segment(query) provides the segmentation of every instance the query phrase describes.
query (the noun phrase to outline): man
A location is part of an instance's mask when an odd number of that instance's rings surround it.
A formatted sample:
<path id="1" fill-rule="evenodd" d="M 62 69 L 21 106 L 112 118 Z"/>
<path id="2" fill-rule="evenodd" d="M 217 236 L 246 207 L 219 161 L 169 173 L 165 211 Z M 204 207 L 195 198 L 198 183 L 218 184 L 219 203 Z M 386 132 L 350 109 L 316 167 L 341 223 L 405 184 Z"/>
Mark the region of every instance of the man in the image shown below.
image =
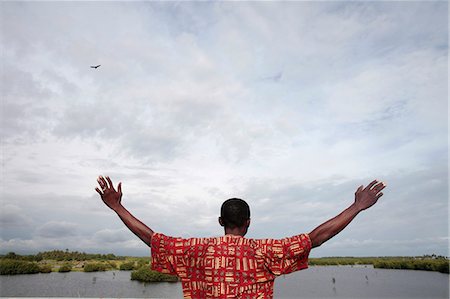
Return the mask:
<path id="1" fill-rule="evenodd" d="M 381 196 L 386 185 L 374 179 L 365 189 L 362 185 L 356 190 L 354 203 L 338 215 L 317 227 L 312 232 L 278 240 L 272 239 L 250 239 L 244 238 L 250 224 L 250 210 L 248 204 L 241 199 L 233 198 L 224 202 L 221 208 L 220 225 L 224 227 L 225 235 L 221 237 L 184 239 L 169 237 L 153 231 L 124 208 L 121 203 L 122 193 L 120 182 L 116 191 L 110 178 L 100 176 L 97 180 L 101 188 L 96 188 L 105 204 L 117 213 L 120 218 L 130 230 L 151 248 L 152 262 L 152 269 L 165 273 L 176 275 L 182 280 L 183 293 L 185 298 L 272 298 L 274 281 L 277 276 L 308 268 L 307 261 L 311 248 L 318 247 L 344 229 L 355 217 L 358 213 L 374 205 Z"/>

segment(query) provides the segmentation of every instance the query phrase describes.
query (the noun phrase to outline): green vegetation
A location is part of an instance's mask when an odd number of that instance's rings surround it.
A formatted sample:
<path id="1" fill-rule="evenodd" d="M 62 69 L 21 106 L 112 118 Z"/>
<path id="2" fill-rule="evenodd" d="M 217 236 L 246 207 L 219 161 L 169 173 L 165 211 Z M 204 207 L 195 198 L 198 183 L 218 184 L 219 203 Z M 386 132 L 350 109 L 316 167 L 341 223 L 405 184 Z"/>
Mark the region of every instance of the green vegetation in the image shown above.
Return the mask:
<path id="1" fill-rule="evenodd" d="M 149 258 L 138 258 L 136 259 L 137 265 L 137 269 L 138 269 L 145 266 L 150 267 L 151 263 L 151 259 Z"/>
<path id="2" fill-rule="evenodd" d="M 2 259 L 22 260 L 29 261 L 34 261 L 38 262 L 43 260 L 66 261 L 85 261 L 89 260 L 106 261 L 112 261 L 125 260 L 125 257 L 117 256 L 111 253 L 107 254 L 90 254 L 82 252 L 74 251 L 70 252 L 67 248 L 65 251 L 61 250 L 56 250 L 44 252 L 40 252 L 35 255 L 19 255 L 12 252 L 0 257 Z"/>
<path id="3" fill-rule="evenodd" d="M 443 256 L 429 255 L 425 255 L 420 257 L 337 257 L 309 258 L 309 265 L 373 265 L 374 268 L 399 269 L 418 270 L 435 271 L 443 273 L 449 273 L 449 259 Z"/>
<path id="4" fill-rule="evenodd" d="M 6 259 L 2 259 L 1 261 L 0 259 L 0 274 L 3 275 L 27 274 L 41 273 L 41 269 L 39 266 L 36 262 L 31 262 L 19 260 Z"/>
<path id="5" fill-rule="evenodd" d="M 150 258 L 136 257 L 129 257 L 131 258 L 127 258 L 127 260 L 120 265 L 119 269 L 122 270 L 128 271 L 131 270 L 136 270 L 143 267 L 150 267 L 151 263 L 151 259 Z"/>
<path id="6" fill-rule="evenodd" d="M 58 272 L 70 272 L 72 269 L 72 264 L 68 263 L 64 263 L 63 266 L 62 264 L 58 270 Z"/>
<path id="7" fill-rule="evenodd" d="M 108 267 L 109 268 L 112 270 L 113 270 L 117 269 L 117 265 L 116 262 L 112 261 L 107 261 Z"/>
<path id="8" fill-rule="evenodd" d="M 310 266 L 311 265 L 327 266 L 328 265 L 367 265 L 372 264 L 379 258 L 369 257 L 324 257 L 322 258 L 310 258 L 308 262 Z"/>
<path id="9" fill-rule="evenodd" d="M 173 276 L 161 274 L 150 270 L 151 259 L 148 257 L 119 257 L 112 254 L 90 254 L 57 250 L 40 253 L 36 255 L 29 255 L 23 256 L 11 252 L 0 257 L 0 275 L 47 273 L 54 271 L 62 272 L 77 271 L 91 272 L 113 270 L 119 269 L 128 271 L 133 270 L 132 275 L 132 280 L 149 281 L 173 281 L 177 280 Z M 309 258 L 309 265 L 372 265 L 376 268 L 417 270 L 436 271 L 443 273 L 449 273 L 449 260 L 447 257 L 434 255 L 426 255 L 418 257 L 337 257 Z"/>
<path id="10" fill-rule="evenodd" d="M 47 264 L 38 264 L 38 265 L 40 269 L 40 273 L 48 273 L 52 272 L 52 268 L 51 265 Z"/>
<path id="11" fill-rule="evenodd" d="M 54 271 L 58 272 L 81 271 L 87 272 L 115 270 L 117 269 L 126 270 L 135 270 L 143 266 L 150 266 L 150 258 L 146 257 L 119 257 L 112 254 L 89 254 L 77 252 L 69 252 L 66 248 L 66 251 L 56 250 L 46 252 L 42 252 L 35 255 L 19 255 L 13 252 L 0 256 L 0 266 L 1 274 L 19 274 L 48 273 Z"/>
<path id="12" fill-rule="evenodd" d="M 373 265 L 375 268 L 398 269 L 420 270 L 431 271 L 435 271 L 443 273 L 449 273 L 449 259 L 405 259 L 403 260 L 382 260 L 374 262 Z"/>
<path id="13" fill-rule="evenodd" d="M 108 267 L 106 264 L 102 263 L 88 263 L 84 265 L 84 272 L 93 272 L 102 271 L 106 271 Z"/>
<path id="14" fill-rule="evenodd" d="M 135 262 L 133 261 L 129 261 L 131 262 L 126 262 L 122 264 L 121 264 L 119 269 L 122 270 L 135 270 Z"/>
<path id="15" fill-rule="evenodd" d="M 55 250 L 46 252 L 42 252 L 38 253 L 35 257 L 40 260 L 45 259 L 45 260 L 68 261 L 76 261 L 97 260 L 101 260 L 105 261 L 114 260 L 121 260 L 125 257 L 118 257 L 113 254 L 89 254 L 82 252 L 75 251 L 70 253 L 68 249 L 64 251 L 60 250 Z"/>
<path id="16" fill-rule="evenodd" d="M 30 255 L 26 256 L 18 255 L 17 254 L 13 252 L 9 252 L 9 253 L 3 256 L 0 256 L 1 259 L 14 260 L 30 261 L 34 261 L 38 262 L 42 260 L 42 257 L 40 256 L 34 255 Z"/>
<path id="17" fill-rule="evenodd" d="M 156 271 L 151 270 L 149 267 L 142 267 L 137 270 L 133 271 L 131 274 L 131 280 L 137 280 L 143 282 L 176 282 L 179 280 L 176 276 L 165 274 L 160 273 Z"/>

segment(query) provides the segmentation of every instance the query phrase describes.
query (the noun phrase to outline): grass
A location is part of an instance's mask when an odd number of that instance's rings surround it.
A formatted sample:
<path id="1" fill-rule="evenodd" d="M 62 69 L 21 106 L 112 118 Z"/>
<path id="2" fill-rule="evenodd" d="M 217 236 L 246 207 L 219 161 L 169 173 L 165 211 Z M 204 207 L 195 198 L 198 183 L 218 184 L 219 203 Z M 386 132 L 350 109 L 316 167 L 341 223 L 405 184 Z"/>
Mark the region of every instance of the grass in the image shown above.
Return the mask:
<path id="1" fill-rule="evenodd" d="M 141 267 L 140 269 L 136 270 L 131 273 L 131 280 L 135 280 L 143 282 L 175 282 L 179 281 L 177 277 L 172 275 L 165 274 L 159 273 L 161 272 L 154 271 L 147 267 Z"/>
<path id="2" fill-rule="evenodd" d="M 29 274 L 42 273 L 47 273 L 51 272 L 51 267 L 49 272 L 49 266 L 40 267 L 36 262 L 32 262 L 17 260 L 6 259 L 2 259 L 0 262 L 0 274 L 3 275 Z"/>
<path id="3" fill-rule="evenodd" d="M 84 272 L 90 272 L 105 271 L 108 269 L 108 265 L 104 263 L 96 262 L 92 263 L 88 263 L 84 265 Z"/>
<path id="4" fill-rule="evenodd" d="M 432 256 L 413 257 L 336 257 L 314 258 L 309 258 L 309 264 L 312 265 L 373 265 L 374 268 L 397 269 L 417 270 L 434 271 L 449 274 L 449 259 L 445 257 L 433 255 Z"/>
<path id="5" fill-rule="evenodd" d="M 58 270 L 58 272 L 62 272 L 62 273 L 66 272 L 70 272 L 72 269 L 72 264 L 70 263 L 64 263 L 66 264 L 61 265 Z"/>
<path id="6" fill-rule="evenodd" d="M 47 253 L 39 253 L 38 255 L 24 256 L 18 255 L 14 253 L 9 253 L 0 257 L 0 275 L 7 275 L 58 272 L 80 271 L 89 272 L 99 271 L 122 270 L 128 271 L 133 270 L 131 279 L 145 281 L 173 281 L 171 277 L 167 277 L 162 274 L 158 275 L 150 270 L 150 263 L 151 259 L 148 257 L 118 257 L 111 254 L 106 255 L 96 254 L 74 253 L 55 250 Z M 447 257 L 432 255 L 427 255 L 418 257 L 335 257 L 309 258 L 309 265 L 372 265 L 376 268 L 435 271 L 443 273 L 449 273 L 449 260 Z M 110 261 L 105 257 L 111 257 Z"/>
<path id="7" fill-rule="evenodd" d="M 373 265 L 375 268 L 396 269 L 421 270 L 441 272 L 442 273 L 449 273 L 449 261 L 444 259 L 406 259 L 402 260 L 385 260 L 375 261 Z"/>

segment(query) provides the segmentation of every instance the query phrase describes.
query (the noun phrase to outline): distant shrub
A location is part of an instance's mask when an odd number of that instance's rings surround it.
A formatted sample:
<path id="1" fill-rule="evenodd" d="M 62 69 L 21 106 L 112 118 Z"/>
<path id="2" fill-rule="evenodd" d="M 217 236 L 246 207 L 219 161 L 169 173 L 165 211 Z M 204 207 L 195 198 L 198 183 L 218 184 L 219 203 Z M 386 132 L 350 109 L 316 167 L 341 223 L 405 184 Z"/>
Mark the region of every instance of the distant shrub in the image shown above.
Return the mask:
<path id="1" fill-rule="evenodd" d="M 72 264 L 68 263 L 66 263 L 62 265 L 58 270 L 58 272 L 70 272 L 72 269 Z"/>
<path id="2" fill-rule="evenodd" d="M 0 259 L 10 259 L 14 260 L 33 261 L 41 261 L 42 259 L 43 258 L 37 255 L 19 255 L 13 252 L 10 252 L 5 255 L 1 256 L 0 255 Z"/>
<path id="3" fill-rule="evenodd" d="M 84 272 L 92 272 L 101 271 L 105 271 L 107 267 L 106 266 L 105 264 L 101 263 L 86 263 L 84 267 Z"/>
<path id="4" fill-rule="evenodd" d="M 135 269 L 135 265 L 134 261 L 129 261 L 131 262 L 126 262 L 120 265 L 120 270 L 125 270 L 125 271 L 129 270 L 133 270 Z"/>
<path id="5" fill-rule="evenodd" d="M 125 257 L 118 257 L 113 254 L 90 254 L 83 252 L 74 251 L 72 252 L 67 249 L 65 251 L 61 250 L 54 250 L 45 252 L 41 252 L 34 256 L 33 255 L 34 260 L 41 260 L 43 259 L 61 261 L 72 261 L 77 260 L 75 261 L 96 260 L 123 260 Z"/>
<path id="6" fill-rule="evenodd" d="M 16 260 L 21 259 L 21 256 L 16 254 L 15 252 L 10 252 L 8 253 L 4 256 L 2 257 L 5 259 Z"/>
<path id="7" fill-rule="evenodd" d="M 109 261 L 107 262 L 110 268 L 114 270 L 115 269 L 117 269 L 117 264 L 116 263 L 112 261 Z"/>
<path id="8" fill-rule="evenodd" d="M 374 268 L 399 269 L 419 270 L 430 271 L 437 271 L 443 273 L 449 273 L 449 263 L 448 259 L 422 259 L 408 258 L 410 259 L 389 260 L 385 260 L 375 261 L 373 264 Z"/>
<path id="9" fill-rule="evenodd" d="M 150 258 L 139 258 L 137 262 L 137 266 L 136 268 L 138 269 L 142 267 L 147 266 L 149 267 L 150 265 Z"/>
<path id="10" fill-rule="evenodd" d="M 43 264 L 44 265 L 39 265 L 40 273 L 48 273 L 52 272 L 52 268 L 51 265 Z"/>
<path id="11" fill-rule="evenodd" d="M 18 260 L 2 259 L 0 262 L 0 274 L 3 275 L 27 274 L 30 274 L 39 273 L 41 269 L 40 268 L 37 263 Z"/>
<path id="12" fill-rule="evenodd" d="M 444 261 L 442 261 L 436 265 L 435 270 L 436 271 L 443 273 L 445 273 L 449 274 L 449 267 L 450 265 L 448 260 Z"/>
<path id="13" fill-rule="evenodd" d="M 177 282 L 178 278 L 177 277 L 173 275 L 163 274 L 152 270 L 147 267 L 143 267 L 136 270 L 131 273 L 131 280 L 135 280 L 145 282 Z"/>

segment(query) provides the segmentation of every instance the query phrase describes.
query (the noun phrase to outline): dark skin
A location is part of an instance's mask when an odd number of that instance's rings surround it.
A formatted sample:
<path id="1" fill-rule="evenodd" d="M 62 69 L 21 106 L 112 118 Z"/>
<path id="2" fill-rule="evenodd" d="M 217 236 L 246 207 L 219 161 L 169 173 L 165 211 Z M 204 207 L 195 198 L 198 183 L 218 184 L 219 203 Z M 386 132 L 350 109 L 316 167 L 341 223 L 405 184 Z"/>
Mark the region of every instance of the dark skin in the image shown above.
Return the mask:
<path id="1" fill-rule="evenodd" d="M 386 187 L 386 184 L 377 180 L 373 180 L 365 189 L 362 185 L 355 191 L 355 201 L 345 210 L 335 217 L 325 222 L 317 227 L 309 233 L 313 248 L 319 246 L 333 237 L 344 229 L 360 212 L 369 208 L 374 205 L 383 194 L 381 191 Z M 122 194 L 121 183 L 119 183 L 116 191 L 110 178 L 108 177 L 99 176 L 97 180 L 100 187 L 95 189 L 100 195 L 104 203 L 115 212 L 129 229 L 145 243 L 149 246 L 151 245 L 151 239 L 154 233 L 154 231 L 132 215 L 129 211 L 125 209 L 121 203 Z M 248 219 L 243 227 L 232 228 L 224 227 L 225 234 L 240 236 L 245 236 L 248 230 L 250 223 L 250 219 Z M 224 226 L 221 218 L 219 216 L 219 224 Z"/>

